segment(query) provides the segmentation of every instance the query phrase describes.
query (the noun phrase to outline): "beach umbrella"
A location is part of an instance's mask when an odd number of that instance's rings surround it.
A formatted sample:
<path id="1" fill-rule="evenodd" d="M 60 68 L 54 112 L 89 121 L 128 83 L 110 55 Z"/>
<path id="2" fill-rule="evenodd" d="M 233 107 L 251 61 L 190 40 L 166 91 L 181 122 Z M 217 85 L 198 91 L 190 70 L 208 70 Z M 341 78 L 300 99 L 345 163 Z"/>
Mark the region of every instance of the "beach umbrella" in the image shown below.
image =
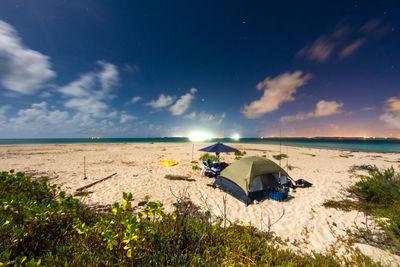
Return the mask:
<path id="1" fill-rule="evenodd" d="M 210 152 L 215 152 L 219 160 L 219 154 L 222 152 L 238 152 L 240 151 L 232 147 L 225 145 L 222 143 L 218 142 L 218 143 L 212 145 L 201 149 L 199 149 L 199 151 Z"/>

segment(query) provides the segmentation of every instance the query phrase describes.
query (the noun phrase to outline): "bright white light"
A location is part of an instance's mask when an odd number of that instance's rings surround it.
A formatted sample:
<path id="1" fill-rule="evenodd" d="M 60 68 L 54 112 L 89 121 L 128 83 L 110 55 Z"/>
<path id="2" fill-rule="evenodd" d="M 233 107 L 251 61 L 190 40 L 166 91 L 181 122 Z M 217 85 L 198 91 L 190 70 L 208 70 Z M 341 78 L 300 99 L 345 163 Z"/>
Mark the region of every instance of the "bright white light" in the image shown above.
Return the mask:
<path id="1" fill-rule="evenodd" d="M 234 134 L 231 138 L 231 139 L 238 140 L 240 139 L 240 135 L 238 134 Z"/>
<path id="2" fill-rule="evenodd" d="M 208 139 L 210 139 L 213 137 L 210 134 L 202 132 L 191 132 L 188 137 L 189 137 L 190 140 L 195 142 L 199 142 L 204 141 Z"/>

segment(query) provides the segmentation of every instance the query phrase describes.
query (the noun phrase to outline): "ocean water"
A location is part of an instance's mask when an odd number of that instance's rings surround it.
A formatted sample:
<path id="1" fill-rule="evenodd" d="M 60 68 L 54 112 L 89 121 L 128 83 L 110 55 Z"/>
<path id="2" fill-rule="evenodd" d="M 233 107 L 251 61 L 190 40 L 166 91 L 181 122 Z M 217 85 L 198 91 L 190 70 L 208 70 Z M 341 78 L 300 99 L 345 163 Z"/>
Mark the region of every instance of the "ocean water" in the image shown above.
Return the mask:
<path id="1" fill-rule="evenodd" d="M 344 150 L 363 151 L 386 152 L 400 152 L 400 139 L 373 139 L 351 138 L 262 138 L 242 138 L 239 140 L 234 140 L 230 138 L 225 138 L 223 139 L 214 139 L 205 141 L 204 143 L 220 142 L 227 143 L 241 143 L 264 144 L 280 144 L 290 146 L 298 146 L 318 148 L 340 149 Z M 55 138 L 47 139 L 43 138 L 41 139 L 0 139 L 0 145 L 15 145 L 38 144 L 75 144 L 98 143 L 181 143 L 192 142 L 187 138 L 103 138 L 99 139 L 81 138 Z"/>

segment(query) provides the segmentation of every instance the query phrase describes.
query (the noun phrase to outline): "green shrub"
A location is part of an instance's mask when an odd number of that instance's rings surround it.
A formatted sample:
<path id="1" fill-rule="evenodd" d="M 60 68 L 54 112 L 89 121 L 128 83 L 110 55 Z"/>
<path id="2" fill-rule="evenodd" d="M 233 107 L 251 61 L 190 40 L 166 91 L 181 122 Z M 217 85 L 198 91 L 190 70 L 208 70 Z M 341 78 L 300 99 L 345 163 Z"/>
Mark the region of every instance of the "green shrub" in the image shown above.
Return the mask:
<path id="1" fill-rule="evenodd" d="M 209 159 L 212 161 L 218 161 L 218 157 L 216 155 L 208 154 L 210 153 L 205 153 L 198 159 L 201 160 L 207 161 Z"/>
<path id="2" fill-rule="evenodd" d="M 273 158 L 277 160 L 280 160 L 284 158 L 288 158 L 289 157 L 285 154 L 279 154 L 277 155 L 273 155 Z"/>
<path id="3" fill-rule="evenodd" d="M 240 152 L 242 151 L 237 151 L 233 153 L 235 154 L 233 155 L 242 157 L 247 154 L 246 151 Z"/>
<path id="4" fill-rule="evenodd" d="M 133 215 L 132 194 L 123 193 L 123 203 L 114 203 L 112 211 L 104 213 L 90 209 L 76 199 L 66 195 L 55 186 L 48 186 L 46 180 L 33 181 L 22 173 L 13 174 L 5 172 L 0 172 L 0 248 L 0 266 L 6 265 L 83 266 L 132 266 L 167 265 L 171 266 L 194 265 L 219 265 L 234 264 L 238 265 L 333 266 L 340 266 L 339 258 L 334 255 L 299 255 L 289 250 L 279 248 L 279 240 L 273 237 L 273 233 L 264 233 L 251 226 L 242 226 L 234 223 L 227 227 L 223 227 L 223 219 L 218 219 L 210 224 L 210 212 L 204 213 L 188 199 L 182 198 L 175 204 L 175 210 L 170 214 L 165 214 L 161 203 L 145 201 L 143 210 Z M 359 257 L 355 260 L 365 259 Z"/>
<path id="5" fill-rule="evenodd" d="M 364 202 L 371 205 L 374 208 L 382 206 L 387 206 L 400 205 L 400 174 L 396 173 L 393 167 L 382 171 L 375 167 L 375 169 L 369 172 L 369 176 L 360 176 L 361 180 L 352 187 L 352 191 Z"/>
<path id="6" fill-rule="evenodd" d="M 362 237 L 363 240 L 369 240 L 381 247 L 386 246 L 393 252 L 400 255 L 400 174 L 395 172 L 393 167 L 384 170 L 380 170 L 376 167 L 370 167 L 369 175 L 359 175 L 360 181 L 353 185 L 348 190 L 357 201 L 353 201 L 348 199 L 338 201 L 330 200 L 324 203 L 324 206 L 338 208 L 345 210 L 355 209 L 364 212 L 368 215 L 375 216 L 377 222 L 385 232 L 385 235 L 377 235 L 367 234 L 364 230 L 353 234 L 357 237 Z M 384 217 L 388 219 L 380 220 L 379 217 Z"/>
<path id="7" fill-rule="evenodd" d="M 192 170 L 201 170 L 201 168 L 197 165 L 193 165 L 192 168 Z"/>

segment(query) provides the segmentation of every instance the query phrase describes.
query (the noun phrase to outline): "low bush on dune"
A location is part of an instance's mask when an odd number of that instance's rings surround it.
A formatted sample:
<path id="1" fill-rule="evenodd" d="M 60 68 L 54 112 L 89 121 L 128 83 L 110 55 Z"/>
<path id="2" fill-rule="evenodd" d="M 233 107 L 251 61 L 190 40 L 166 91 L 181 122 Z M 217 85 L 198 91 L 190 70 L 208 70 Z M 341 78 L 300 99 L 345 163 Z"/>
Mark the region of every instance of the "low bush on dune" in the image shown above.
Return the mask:
<path id="1" fill-rule="evenodd" d="M 243 157 L 244 156 L 248 153 L 245 151 L 241 152 L 243 151 L 237 151 L 233 153 L 235 154 L 233 155 Z"/>
<path id="2" fill-rule="evenodd" d="M 140 265 L 138 266 L 159 265 L 181 266 L 186 265 L 239 265 L 336 266 L 341 264 L 336 256 L 315 254 L 311 255 L 298 255 L 288 250 L 280 249 L 274 238 L 268 233 L 263 233 L 252 227 L 233 224 L 223 228 L 222 219 L 211 222 L 210 212 L 204 213 L 188 199 L 178 199 L 173 213 L 165 214 L 161 203 L 147 202 L 135 216 L 132 211 L 137 208 L 131 205 L 133 198 L 131 194 L 123 194 L 124 203 L 115 203 L 111 212 L 101 212 L 90 209 L 76 199 L 66 195 L 55 186 L 48 186 L 46 180 L 34 181 L 22 173 L 0 172 L 0 179 L 0 260 L 0 265 L 34 265 L 61 266 L 66 265 L 79 266 Z M 358 257 L 363 260 L 368 258 Z"/>
<path id="3" fill-rule="evenodd" d="M 218 157 L 215 155 L 210 154 L 208 153 L 204 153 L 204 155 L 203 153 L 199 159 L 199 160 L 203 161 L 201 160 L 207 161 L 209 159 L 212 161 L 218 161 Z"/>
<path id="4" fill-rule="evenodd" d="M 381 170 L 374 166 L 367 166 L 359 169 L 370 171 L 368 175 L 358 175 L 360 181 L 351 186 L 348 190 L 352 199 L 346 199 L 338 201 L 331 200 L 324 203 L 325 206 L 348 210 L 355 209 L 363 212 L 367 215 L 371 215 L 375 217 L 379 228 L 383 230 L 384 234 L 380 233 L 368 228 L 364 229 L 358 229 L 358 231 L 353 233 L 355 237 L 359 239 L 380 247 L 385 246 L 395 253 L 400 255 L 400 173 L 396 173 L 393 167 Z"/>
<path id="5" fill-rule="evenodd" d="M 273 155 L 273 158 L 277 160 L 281 160 L 282 159 L 287 158 L 289 157 L 285 154 L 279 154 L 277 155 Z"/>

